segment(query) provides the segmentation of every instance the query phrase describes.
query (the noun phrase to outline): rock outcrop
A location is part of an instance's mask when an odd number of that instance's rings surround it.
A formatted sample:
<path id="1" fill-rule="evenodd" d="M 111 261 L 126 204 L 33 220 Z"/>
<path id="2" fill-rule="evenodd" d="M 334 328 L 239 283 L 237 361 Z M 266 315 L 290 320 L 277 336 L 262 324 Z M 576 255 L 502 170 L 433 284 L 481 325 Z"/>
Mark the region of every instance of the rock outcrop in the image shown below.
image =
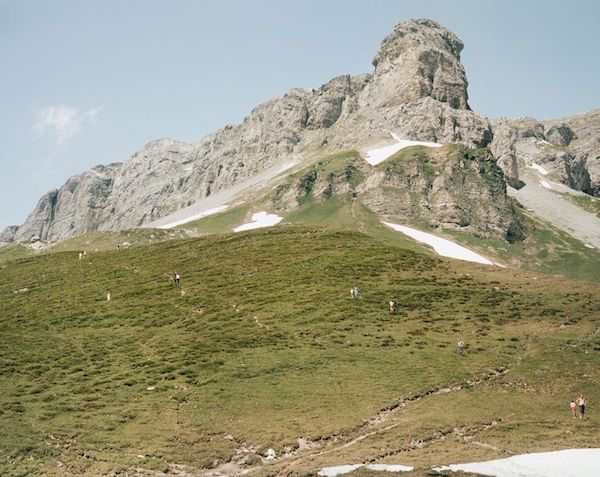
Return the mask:
<path id="1" fill-rule="evenodd" d="M 514 211 L 514 202 L 508 198 L 504 176 L 495 159 L 487 149 L 470 149 L 453 145 L 442 148 L 419 148 L 405 149 L 374 167 L 366 163 L 356 150 L 330 156 L 291 177 L 272 191 L 270 196 L 272 208 L 280 213 L 295 209 L 308 201 L 324 203 L 334 196 L 349 201 L 362 204 L 380 216 L 391 218 L 398 217 L 415 222 L 427 223 L 434 227 L 457 230 L 480 237 L 496 237 L 514 243 L 525 238 L 523 227 Z"/>
<path id="2" fill-rule="evenodd" d="M 373 60 L 375 71 L 362 99 L 362 105 L 378 108 L 398 106 L 425 97 L 430 97 L 438 101 L 446 103 L 456 109 L 468 109 L 467 81 L 464 69 L 460 61 L 460 53 L 465 45 L 452 33 L 431 20 L 415 20 L 398 24 L 392 33 L 385 38 Z"/>
<path id="3" fill-rule="evenodd" d="M 556 120 L 540 121 L 530 118 L 507 119 L 503 118 L 492 121 L 493 139 L 490 148 L 504 172 L 510 185 L 516 188 L 521 186 L 520 175 L 524 168 L 541 167 L 547 172 L 548 180 L 560 182 L 573 189 L 595 196 L 600 196 L 600 110 L 595 110 L 588 113 Z"/>
<path id="4" fill-rule="evenodd" d="M 338 76 L 315 90 L 293 89 L 256 107 L 240 124 L 227 126 L 193 144 L 166 139 L 151 142 L 122 163 L 101 166 L 69 179 L 61 188 L 45 194 L 22 226 L 5 229 L 0 238 L 4 241 L 22 241 L 38 235 L 42 240 L 60 240 L 93 230 L 120 230 L 144 225 L 231 186 L 273 166 L 315 154 L 362 147 L 385 140 L 391 129 L 407 139 L 461 144 L 475 148 L 489 148 L 511 185 L 519 186 L 520 150 L 532 140 L 546 142 L 555 149 L 553 161 L 563 167 L 564 181 L 582 190 L 599 193 L 598 144 L 589 140 L 598 130 L 584 131 L 585 121 L 546 122 L 501 120 L 493 122 L 472 112 L 468 106 L 467 79 L 459 57 L 464 45 L 455 35 L 431 20 L 411 20 L 400 24 L 383 41 L 373 61 L 375 68 L 372 74 Z M 426 186 L 436 190 L 422 205 L 436 211 L 445 191 L 452 187 L 451 182 L 438 180 Z M 496 225 L 476 226 L 480 232 L 487 227 L 505 238 L 510 221 L 495 214 Z M 423 212 L 423 216 L 433 223 L 464 221 L 458 213 L 437 215 Z M 503 201 L 480 190 L 481 195 L 469 194 L 474 203 L 484 208 L 487 200 Z M 405 210 L 391 199 L 378 209 L 382 213 Z M 451 194 L 443 199 L 449 210 L 465 209 L 465 205 L 457 206 Z M 385 189 L 387 182 L 381 179 L 377 184 Z M 579 138 L 589 138 L 584 145 Z"/>

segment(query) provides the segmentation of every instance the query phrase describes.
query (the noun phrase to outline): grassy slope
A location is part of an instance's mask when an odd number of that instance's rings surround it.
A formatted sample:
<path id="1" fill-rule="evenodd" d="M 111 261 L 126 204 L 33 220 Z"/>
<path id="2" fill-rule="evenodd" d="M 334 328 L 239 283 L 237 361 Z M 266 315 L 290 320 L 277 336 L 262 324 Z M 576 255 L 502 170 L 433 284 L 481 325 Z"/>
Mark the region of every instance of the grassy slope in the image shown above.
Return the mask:
<path id="1" fill-rule="evenodd" d="M 241 445 L 259 452 L 271 446 L 279 453 L 303 436 L 331 452 L 318 456 L 309 451 L 254 471 L 268 475 L 286 466 L 289 473 L 305 473 L 322 465 L 385 459 L 424 466 L 530 450 L 599 445 L 600 420 L 593 410 L 595 396 L 600 395 L 600 335 L 594 334 L 600 321 L 600 293 L 597 285 L 521 273 L 442 260 L 384 244 L 359 233 L 284 226 L 264 231 L 166 242 L 118 251 L 91 253 L 81 262 L 73 252 L 52 253 L 8 262 L 0 271 L 0 453 L 0 475 L 102 474 L 134 467 L 163 470 L 175 463 L 195 468 L 212 466 L 229 459 Z M 444 386 L 467 382 L 501 366 L 510 368 L 508 375 L 474 386 L 413 401 L 371 428 L 379 432 L 342 450 L 335 447 L 365 432 L 363 421 L 398 400 Z M 566 411 L 568 400 L 580 390 L 593 397 L 589 420 L 572 422 Z M 454 428 L 462 429 L 499 450 L 469 444 Z M 181 271 L 184 295 L 167 280 L 173 268 Z M 391 296 L 401 301 L 400 314 L 390 318 L 385 305 Z M 460 337 L 469 345 L 466 357 L 456 356 L 455 344 Z M 352 301 L 347 290 L 359 285 L 363 298 Z M 450 430 L 444 440 L 435 437 Z M 494 419 L 499 424 L 485 428 Z"/>
<path id="2" fill-rule="evenodd" d="M 588 248 L 581 242 L 535 217 L 526 217 L 524 211 L 520 211 L 527 230 L 528 237 L 525 242 L 512 244 L 496 239 L 483 239 L 457 231 L 429 231 L 448 235 L 458 242 L 483 254 L 513 267 L 553 274 L 558 274 L 571 278 L 600 282 L 600 254 L 597 250 Z M 359 231 L 378 239 L 389 245 L 395 245 L 414 250 L 431 251 L 427 247 L 417 243 L 401 234 L 390 230 L 380 223 L 380 218 L 360 202 L 360 196 L 354 200 L 348 195 L 334 195 L 326 200 L 316 198 L 310 193 L 300 200 L 300 206 L 285 216 L 285 222 Z M 355 168 L 363 160 L 357 151 L 349 150 L 328 156 L 293 174 L 287 180 L 288 187 L 297 187 L 309 171 L 317 171 L 322 178 L 333 174 L 347 177 L 349 182 L 356 186 L 364 179 L 363 174 Z M 425 173 L 435 174 L 447 157 L 458 156 L 464 150 L 458 145 L 448 145 L 438 150 L 417 146 L 403 149 L 376 167 L 382 168 L 391 164 L 399 168 L 409 161 L 421 161 Z M 269 209 L 264 198 L 252 203 L 248 203 L 223 213 L 186 224 L 185 228 L 202 234 L 227 232 L 246 221 L 250 211 Z M 423 231 L 430 229 L 425 223 L 414 224 Z M 470 150 L 470 154 L 486 154 L 486 150 Z M 580 205 L 592 207 L 593 199 Z M 390 220 L 411 225 L 400 218 Z M 354 174 L 348 178 L 349 168 L 354 168 Z M 414 201 L 419 202 L 419 197 L 412 197 Z"/>
<path id="3" fill-rule="evenodd" d="M 594 197 L 582 195 L 575 196 L 564 192 L 561 196 L 566 199 L 572 201 L 576 205 L 600 218 L 600 199 Z"/>
<path id="4" fill-rule="evenodd" d="M 23 245 L 17 244 L 8 244 L 0 246 L 0 265 L 13 260 L 30 256 L 34 253 L 31 249 Z"/>

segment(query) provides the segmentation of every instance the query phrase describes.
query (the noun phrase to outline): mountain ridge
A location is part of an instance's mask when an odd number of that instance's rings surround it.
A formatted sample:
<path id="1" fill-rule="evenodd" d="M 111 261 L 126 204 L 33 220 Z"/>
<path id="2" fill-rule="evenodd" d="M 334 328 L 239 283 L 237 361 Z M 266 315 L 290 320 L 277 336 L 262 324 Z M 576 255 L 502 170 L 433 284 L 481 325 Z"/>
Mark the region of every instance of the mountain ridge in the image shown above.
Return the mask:
<path id="1" fill-rule="evenodd" d="M 124 162 L 98 167 L 68 179 L 62 187 L 49 192 L 42 197 L 23 225 L 7 227 L 0 235 L 0 242 L 26 241 L 35 236 L 46 241 L 62 240 L 92 230 L 120 230 L 145 225 L 249 178 L 273 166 L 295 160 L 301 161 L 321 149 L 328 153 L 364 146 L 382 140 L 391 129 L 409 139 L 446 143 L 457 143 L 476 148 L 488 147 L 505 175 L 507 184 L 520 188 L 519 170 L 523 168 L 520 148 L 530 136 L 542 141 L 548 137 L 559 142 L 558 147 L 569 147 L 569 143 L 560 145 L 560 138 L 575 136 L 569 126 L 544 129 L 544 124 L 576 122 L 581 116 L 551 121 L 490 119 L 477 115 L 468 106 L 467 78 L 459 57 L 464 44 L 451 32 L 432 20 L 410 20 L 399 24 L 383 41 L 373 60 L 374 72 L 357 75 L 340 75 L 312 90 L 294 88 L 255 107 L 241 123 L 224 127 L 191 144 L 166 138 L 151 141 Z M 576 152 L 554 157 L 565 164 L 564 180 L 574 187 L 595 194 L 600 191 L 599 148 L 593 140 L 589 147 L 579 143 Z M 600 137 L 600 128 L 578 127 L 585 137 Z"/>

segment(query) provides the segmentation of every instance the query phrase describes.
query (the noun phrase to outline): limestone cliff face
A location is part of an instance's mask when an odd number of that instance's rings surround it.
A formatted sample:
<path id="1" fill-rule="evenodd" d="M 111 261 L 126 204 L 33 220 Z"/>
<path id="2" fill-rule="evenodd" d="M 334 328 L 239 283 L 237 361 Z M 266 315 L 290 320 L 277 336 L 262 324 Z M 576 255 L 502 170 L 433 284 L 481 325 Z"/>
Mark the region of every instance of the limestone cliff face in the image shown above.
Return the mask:
<path id="1" fill-rule="evenodd" d="M 14 231 L 13 241 L 26 241 L 35 236 L 43 240 L 53 240 L 75 236 L 98 228 L 105 216 L 106 206 L 111 195 L 115 174 L 121 167 L 118 163 L 107 166 L 98 166 L 91 170 L 80 175 L 71 177 L 61 188 L 50 191 L 41 198 L 33 211 L 28 217 L 25 223 Z"/>
<path id="2" fill-rule="evenodd" d="M 429 97 L 444 103 L 455 109 L 468 109 L 467 81 L 464 69 L 460 61 L 460 53 L 465 45 L 452 33 L 431 20 L 415 20 L 398 24 L 392 33 L 385 38 L 373 60 L 375 68 L 372 79 L 362 99 L 362 104 L 374 107 L 386 107 L 395 106 L 425 97 Z"/>
<path id="3" fill-rule="evenodd" d="M 600 110 L 595 110 L 584 114 L 555 120 L 541 121 L 530 118 L 509 119 L 503 118 L 491 122 L 494 135 L 490 148 L 506 175 L 510 184 L 514 187 L 519 188 L 520 175 L 526 167 L 541 166 L 548 172 L 548 180 L 561 182 L 571 188 L 596 196 L 600 196 Z"/>
<path id="4" fill-rule="evenodd" d="M 511 183 L 518 184 L 519 164 L 518 156 L 523 142 L 530 137 L 566 145 L 557 146 L 555 161 L 563 165 L 565 181 L 580 189 L 597 193 L 599 187 L 598 146 L 592 139 L 597 132 L 583 130 L 585 122 L 559 124 L 550 122 L 525 128 L 508 120 L 491 122 L 469 110 L 466 75 L 459 59 L 463 44 L 454 34 L 431 20 L 411 20 L 400 24 L 383 41 L 373 61 L 375 68 L 372 74 L 338 76 L 315 90 L 293 89 L 256 107 L 241 124 L 226 126 L 197 142 L 189 144 L 168 139 L 154 140 L 122 163 L 97 167 L 83 174 L 70 178 L 62 187 L 43 196 L 23 225 L 6 229 L 0 237 L 0 241 L 27 240 L 36 235 L 43 240 L 60 240 L 93 230 L 116 230 L 137 227 L 155 220 L 248 178 L 272 166 L 298 160 L 318 149 L 327 152 L 352 148 L 363 148 L 389 137 L 390 129 L 409 139 L 461 144 L 478 148 L 489 147 Z M 568 148 L 581 137 L 589 138 L 574 150 L 562 151 L 563 146 Z M 489 196 L 476 197 L 472 200 L 481 204 Z M 391 200 L 386 202 L 391 211 L 395 207 Z M 442 189 L 451 185 L 444 182 Z"/>

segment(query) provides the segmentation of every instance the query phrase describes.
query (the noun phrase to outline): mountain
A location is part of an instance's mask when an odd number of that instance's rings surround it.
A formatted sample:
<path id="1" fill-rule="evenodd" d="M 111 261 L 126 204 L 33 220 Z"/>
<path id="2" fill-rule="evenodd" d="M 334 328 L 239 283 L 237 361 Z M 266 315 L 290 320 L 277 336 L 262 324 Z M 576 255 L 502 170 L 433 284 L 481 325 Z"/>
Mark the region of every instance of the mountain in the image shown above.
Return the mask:
<path id="1" fill-rule="evenodd" d="M 381 140 L 391 129 L 408 138 L 463 144 L 473 147 L 485 147 L 493 139 L 489 121 L 470 111 L 467 100 L 467 80 L 459 58 L 463 45 L 456 36 L 429 19 L 400 23 L 383 42 L 373 61 L 374 73 L 352 77 L 347 75 L 334 78 L 317 90 L 294 89 L 255 108 L 241 124 L 226 127 L 193 144 L 164 139 L 150 143 L 123 163 L 97 167 L 81 175 L 70 178 L 61 188 L 44 195 L 22 226 L 5 230 L 3 241 L 22 241 L 37 236 L 44 240 L 60 240 L 92 230 L 114 230 L 138 227 L 229 187 L 274 165 L 302 159 L 326 143 L 329 151 L 358 147 Z"/>
<path id="2" fill-rule="evenodd" d="M 184 212 L 208 204 L 218 208 L 230 200 L 246 201 L 260 190 L 279 188 L 267 205 L 279 211 L 292 212 L 315 186 L 319 200 L 338 194 L 351 194 L 354 199 L 384 218 L 515 243 L 531 235 L 518 208 L 519 203 L 537 218 L 569 234 L 588 246 L 600 248 L 600 221 L 595 213 L 594 197 L 600 195 L 600 111 L 557 120 L 537 121 L 531 118 L 490 120 L 473 112 L 468 103 L 467 78 L 459 57 L 464 44 L 452 33 L 432 20 L 411 20 L 399 24 L 383 41 L 373 60 L 374 70 L 369 74 L 340 76 L 313 90 L 294 89 L 255 108 L 241 124 L 227 126 L 192 144 L 167 139 L 155 140 L 123 162 L 98 167 L 68 180 L 62 187 L 43 196 L 23 225 L 6 228 L 0 236 L 0 242 L 27 241 L 36 236 L 44 241 L 59 241 L 91 231 L 110 231 L 185 222 L 192 214 Z M 332 154 L 352 150 L 359 151 L 351 184 L 341 176 L 316 177 L 313 165 Z M 438 150 L 422 146 L 419 158 L 408 149 L 394 159 L 372 166 L 364 160 L 373 148 L 391 146 L 408 139 L 445 145 Z M 280 185 L 281 171 L 290 167 L 287 186 Z M 560 196 L 550 191 L 552 183 L 566 185 Z M 184 219 L 167 220 L 178 215 Z M 288 183 L 294 177 L 301 182 Z"/>

